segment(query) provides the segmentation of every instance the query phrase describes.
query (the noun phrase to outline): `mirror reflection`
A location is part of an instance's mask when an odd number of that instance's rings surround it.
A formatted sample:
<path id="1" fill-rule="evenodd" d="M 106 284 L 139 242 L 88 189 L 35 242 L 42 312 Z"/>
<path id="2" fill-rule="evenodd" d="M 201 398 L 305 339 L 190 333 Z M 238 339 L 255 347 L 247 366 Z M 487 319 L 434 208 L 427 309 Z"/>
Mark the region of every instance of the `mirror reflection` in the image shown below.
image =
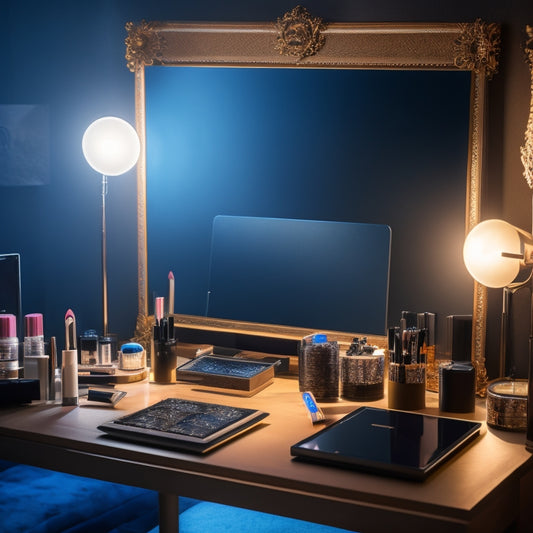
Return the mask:
<path id="1" fill-rule="evenodd" d="M 463 265 L 461 252 L 464 239 L 470 93 L 471 73 L 464 71 L 418 71 L 188 67 L 167 68 L 154 66 L 146 70 L 147 216 L 149 290 L 152 295 L 166 295 L 168 270 L 175 272 L 175 312 L 204 316 L 208 285 L 212 223 L 217 215 L 271 217 L 384 224 L 391 227 L 392 237 L 388 324 L 397 323 L 401 310 L 432 311 L 439 315 L 472 313 L 472 282 Z M 362 331 L 356 322 L 350 331 Z M 367 250 L 360 250 L 362 261 Z"/>

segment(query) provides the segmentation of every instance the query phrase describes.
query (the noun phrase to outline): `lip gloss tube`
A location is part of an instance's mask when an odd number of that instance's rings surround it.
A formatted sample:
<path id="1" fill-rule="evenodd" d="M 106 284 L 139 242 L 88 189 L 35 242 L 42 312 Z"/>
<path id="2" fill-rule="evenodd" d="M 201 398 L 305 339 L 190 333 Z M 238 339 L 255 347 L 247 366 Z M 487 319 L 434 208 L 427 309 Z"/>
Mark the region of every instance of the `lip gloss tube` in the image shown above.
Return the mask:
<path id="1" fill-rule="evenodd" d="M 0 378 L 6 379 L 15 379 L 19 377 L 19 361 L 18 357 L 19 347 L 19 340 L 16 333 L 16 319 L 15 315 L 9 314 L 0 314 Z"/>

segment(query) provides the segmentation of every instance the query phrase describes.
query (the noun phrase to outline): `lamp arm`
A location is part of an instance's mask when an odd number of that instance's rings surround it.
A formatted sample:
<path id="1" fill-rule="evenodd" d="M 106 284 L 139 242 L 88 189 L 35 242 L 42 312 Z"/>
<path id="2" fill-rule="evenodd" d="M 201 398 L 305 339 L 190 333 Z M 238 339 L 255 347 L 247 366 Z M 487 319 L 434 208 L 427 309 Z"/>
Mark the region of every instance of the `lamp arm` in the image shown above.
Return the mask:
<path id="1" fill-rule="evenodd" d="M 529 274 L 529 276 L 525 280 L 518 282 L 516 282 L 512 283 L 505 287 L 505 290 L 509 292 L 510 294 L 514 294 L 524 287 L 529 286 L 531 287 L 531 285 L 533 278 L 533 269 Z"/>

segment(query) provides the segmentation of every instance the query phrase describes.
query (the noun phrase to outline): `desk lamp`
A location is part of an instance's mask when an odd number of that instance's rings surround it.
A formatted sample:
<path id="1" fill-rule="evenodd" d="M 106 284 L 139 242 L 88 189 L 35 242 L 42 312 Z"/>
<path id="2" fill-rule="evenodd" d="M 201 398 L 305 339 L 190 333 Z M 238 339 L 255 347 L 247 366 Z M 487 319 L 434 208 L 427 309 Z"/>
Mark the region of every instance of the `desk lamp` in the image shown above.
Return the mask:
<path id="1" fill-rule="evenodd" d="M 533 264 L 533 236 L 526 232 L 502 220 L 493 219 L 482 222 L 473 228 L 466 238 L 463 251 L 465 264 L 472 277 L 485 286 L 493 288 L 504 288 L 502 319 L 502 332 L 500 362 L 500 378 L 505 373 L 505 352 L 507 341 L 507 328 L 505 324 L 508 315 L 509 295 L 527 286 L 532 291 L 531 306 L 529 348 L 529 361 L 527 401 L 527 423 L 526 448 L 533 453 L 533 386 L 529 386 L 533 381 L 533 289 L 531 268 Z M 525 280 L 517 280 L 520 274 L 526 267 L 530 270 Z"/>
<path id="2" fill-rule="evenodd" d="M 93 169 L 102 174 L 102 279 L 103 301 L 103 335 L 107 337 L 108 331 L 106 246 L 106 199 L 108 183 L 108 176 L 115 176 L 123 174 L 132 168 L 136 163 L 140 153 L 140 142 L 136 131 L 128 122 L 116 117 L 107 116 L 94 121 L 87 129 L 83 135 L 82 144 L 83 153 L 88 163 Z"/>

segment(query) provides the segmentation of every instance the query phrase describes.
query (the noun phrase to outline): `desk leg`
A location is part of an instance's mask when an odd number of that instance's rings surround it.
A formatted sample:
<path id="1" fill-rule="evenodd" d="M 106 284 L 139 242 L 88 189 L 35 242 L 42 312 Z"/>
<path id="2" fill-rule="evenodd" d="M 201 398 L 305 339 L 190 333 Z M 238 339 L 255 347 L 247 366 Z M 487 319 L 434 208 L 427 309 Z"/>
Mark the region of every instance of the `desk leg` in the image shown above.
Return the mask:
<path id="1" fill-rule="evenodd" d="M 179 495 L 159 492 L 159 529 L 160 533 L 179 533 Z"/>

